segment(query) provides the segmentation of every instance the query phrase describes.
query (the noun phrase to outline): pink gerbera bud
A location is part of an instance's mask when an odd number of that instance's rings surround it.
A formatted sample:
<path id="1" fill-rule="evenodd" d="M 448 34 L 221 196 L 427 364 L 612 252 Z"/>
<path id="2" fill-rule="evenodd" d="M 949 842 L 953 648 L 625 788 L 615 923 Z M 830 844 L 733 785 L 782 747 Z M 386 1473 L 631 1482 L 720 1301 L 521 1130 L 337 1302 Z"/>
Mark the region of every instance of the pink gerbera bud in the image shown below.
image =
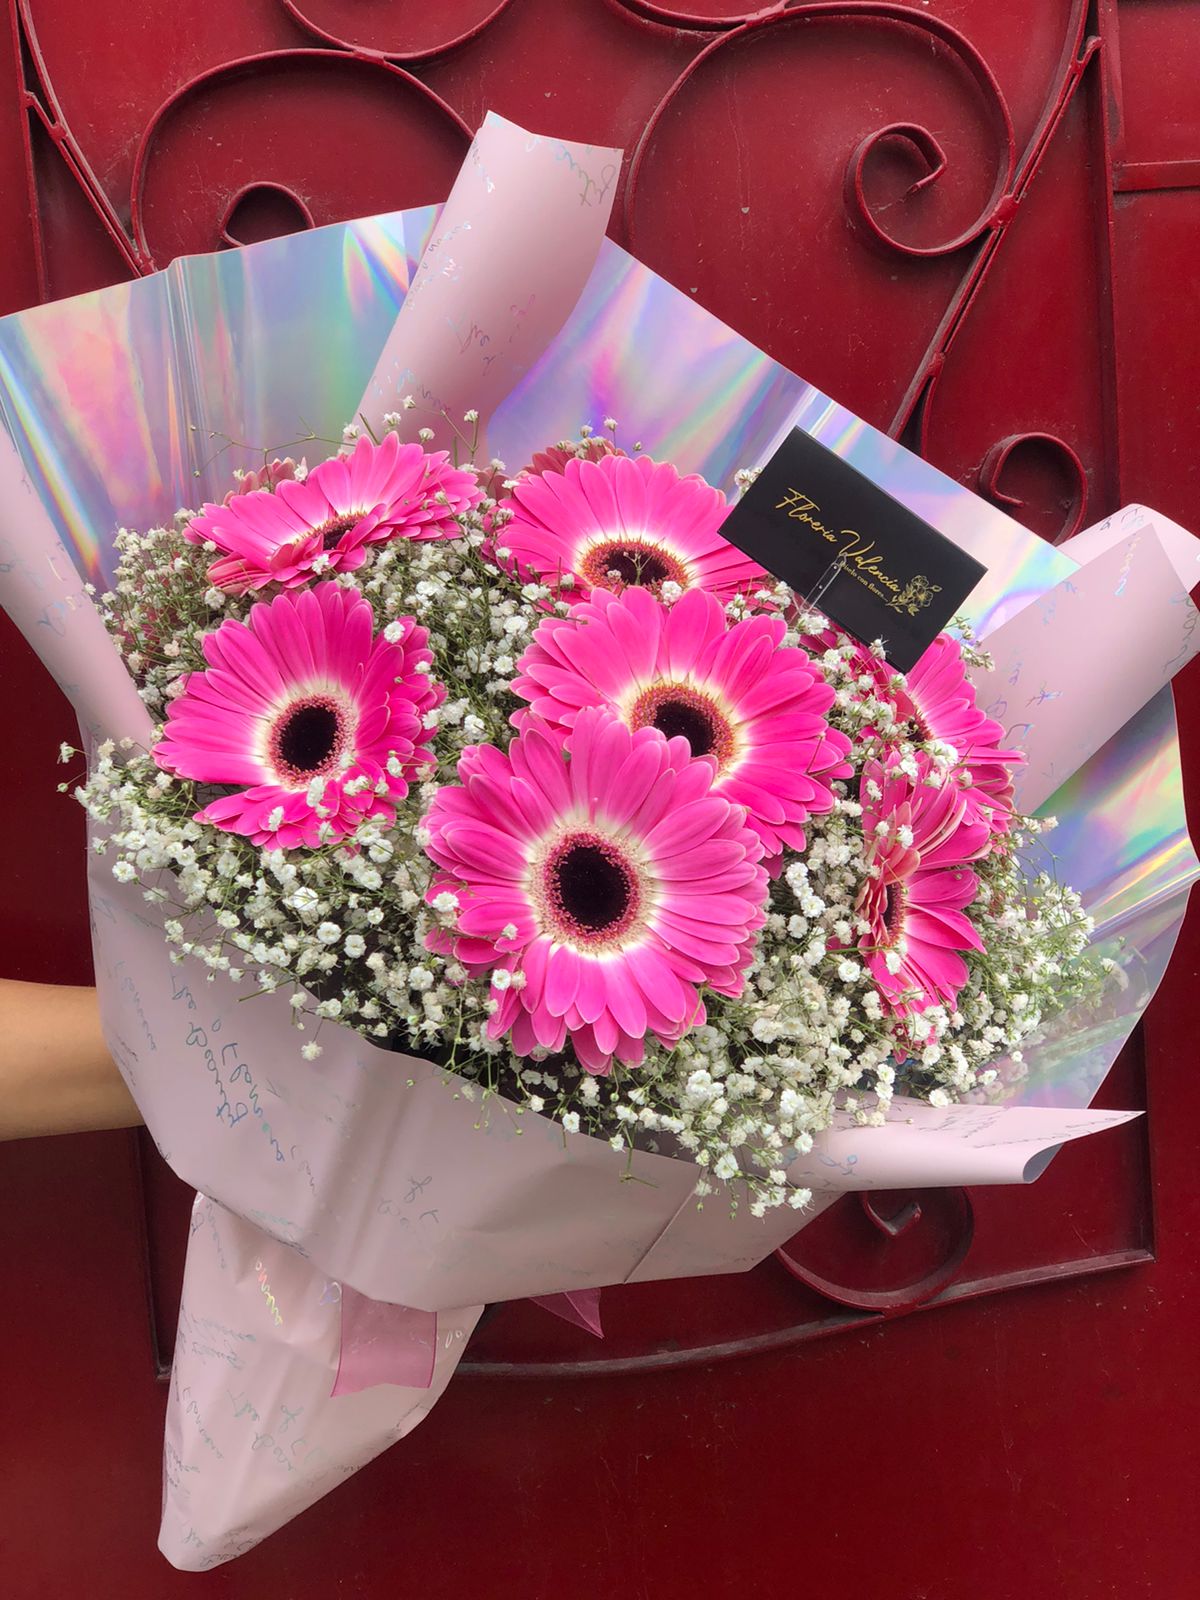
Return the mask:
<path id="1" fill-rule="evenodd" d="M 574 459 L 596 461 L 606 456 L 626 454 L 608 439 L 601 437 L 589 437 L 575 441 L 565 441 L 535 453 L 522 475 L 537 476 L 547 472 L 563 473 L 568 462 Z"/>
<path id="2" fill-rule="evenodd" d="M 227 492 L 222 503 L 226 507 L 238 496 L 265 490 L 270 491 L 280 483 L 294 480 L 302 465 L 289 457 L 267 462 L 262 468 L 245 472 L 238 480 L 236 487 Z"/>

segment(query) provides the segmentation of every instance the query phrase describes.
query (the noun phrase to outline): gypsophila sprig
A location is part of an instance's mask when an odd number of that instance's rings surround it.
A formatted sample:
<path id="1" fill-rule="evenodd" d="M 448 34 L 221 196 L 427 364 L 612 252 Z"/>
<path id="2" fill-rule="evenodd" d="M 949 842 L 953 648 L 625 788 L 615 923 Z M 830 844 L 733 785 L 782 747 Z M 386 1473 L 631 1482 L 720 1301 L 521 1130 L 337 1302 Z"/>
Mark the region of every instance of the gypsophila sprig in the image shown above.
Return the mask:
<path id="1" fill-rule="evenodd" d="M 715 1181 L 743 1180 L 752 1211 L 807 1202 L 787 1168 L 839 1111 L 879 1122 L 898 1088 L 941 1102 L 987 1091 L 999 1061 L 1019 1072 L 1023 1045 L 1054 1012 L 1095 990 L 1101 975 L 1078 896 L 1033 861 L 1047 826 L 1013 814 L 1013 773 L 1020 759 L 977 703 L 969 675 L 984 659 L 964 629 L 941 637 L 907 677 L 832 627 L 720 537 L 729 500 L 700 479 L 617 446 L 617 419 L 539 452 L 525 469 L 462 467 L 420 442 L 400 442 L 408 398 L 377 441 L 350 424 L 342 453 L 312 468 L 274 461 L 215 504 L 164 527 L 118 534 L 119 568 L 101 611 L 159 728 L 151 754 L 99 746 L 78 790 L 115 875 L 163 907 L 174 960 L 191 957 L 252 993 L 286 989 L 305 1059 L 319 1059 L 321 1029 L 341 1026 L 448 1066 L 467 1095 L 502 1093 L 573 1132 L 686 1153 Z"/>

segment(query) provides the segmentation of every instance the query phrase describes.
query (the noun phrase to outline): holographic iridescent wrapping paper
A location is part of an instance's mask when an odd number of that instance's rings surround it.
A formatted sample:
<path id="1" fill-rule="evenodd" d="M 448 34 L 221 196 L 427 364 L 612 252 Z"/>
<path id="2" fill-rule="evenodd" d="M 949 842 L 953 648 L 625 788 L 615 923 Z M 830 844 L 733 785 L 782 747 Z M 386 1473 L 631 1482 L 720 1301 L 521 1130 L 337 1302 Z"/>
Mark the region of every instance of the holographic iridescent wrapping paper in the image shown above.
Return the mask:
<path id="1" fill-rule="evenodd" d="M 345 420 L 357 414 L 439 212 L 431 207 L 313 230 L 238 251 L 180 260 L 158 275 L 0 320 L 0 411 L 37 499 L 83 577 L 101 586 L 113 573 L 113 534 L 121 525 L 147 526 L 226 491 L 234 468 L 260 464 L 263 449 L 321 457 L 335 450 Z M 623 438 L 731 490 L 736 469 L 764 461 L 791 426 L 803 427 L 989 566 L 967 610 L 984 635 L 1073 572 L 1077 564 L 763 354 L 702 308 L 606 239 L 574 314 L 490 419 L 489 446 L 512 465 L 585 422 L 617 417 Z M 1061 824 L 1052 846 L 1062 875 L 1105 904 L 1109 889 L 1093 882 L 1096 862 L 1120 861 L 1120 881 L 1152 907 L 1155 951 L 1167 951 L 1194 872 L 1179 789 L 1177 748 L 1168 697 L 1163 711 L 1149 708 L 1113 736 L 1108 762 L 1088 762 L 1086 810 L 1055 800 Z M 1098 1086 L 1061 1062 L 1053 1074 L 1030 1073 L 1040 1096 L 1053 1095 L 1056 1078 Z M 11 570 L 21 558 L 0 521 L 0 569 Z M 1164 963 L 1158 958 L 1147 969 L 1156 984 Z M 1133 963 L 1131 932 L 1122 959 Z"/>
<path id="2" fill-rule="evenodd" d="M 719 1201 L 695 1211 L 688 1164 L 648 1155 L 645 1185 L 621 1185 L 614 1151 L 531 1116 L 519 1141 L 502 1107 L 481 1135 L 427 1064 L 386 1054 L 344 1029 L 329 1027 L 319 1070 L 277 1043 L 288 1031 L 271 995 L 242 1007 L 224 980 L 169 967 L 160 924 L 135 891 L 95 870 L 96 961 L 108 1039 L 166 1160 L 213 1201 L 192 1237 L 168 1438 L 163 1550 L 176 1565 L 199 1569 L 233 1557 L 310 1502 L 279 1469 L 280 1419 L 305 1395 L 307 1438 L 327 1487 L 413 1424 L 427 1405 L 388 1385 L 388 1406 L 351 1413 L 325 1389 L 331 1358 L 328 1298 L 342 1281 L 373 1297 L 426 1308 L 449 1339 L 440 1384 L 477 1302 L 629 1280 L 746 1269 L 794 1230 L 796 1217 L 721 1219 Z M 234 468 L 259 465 L 263 452 L 328 456 L 355 414 L 396 407 L 413 364 L 391 342 L 409 283 L 423 281 L 426 304 L 458 288 L 463 302 L 426 335 L 421 395 L 461 394 L 462 376 L 430 369 L 480 354 L 456 240 L 503 220 L 503 162 L 467 164 L 445 213 L 429 208 L 326 228 L 225 254 L 180 261 L 158 276 L 0 320 L 0 586 L 18 621 L 92 729 L 138 734 L 139 705 L 64 559 L 98 585 L 113 572 L 113 532 L 123 524 L 147 526 L 226 491 Z M 607 240 L 587 276 L 582 246 L 566 254 L 584 287 L 575 309 L 537 345 L 488 327 L 513 353 L 503 393 L 481 396 L 489 448 L 516 468 L 544 444 L 613 415 L 624 439 L 732 490 L 735 470 L 763 462 L 791 427 L 803 427 L 989 566 L 967 609 L 976 628 L 1001 640 L 1032 603 L 1072 584 L 1130 534 L 1124 526 L 1079 547 L 1083 568 L 792 375 Z M 941 1111 L 901 1105 L 886 1129 L 832 1131 L 792 1173 L 825 1203 L 851 1187 L 1029 1181 L 1060 1142 L 1121 1120 L 1085 1107 L 1161 978 L 1198 867 L 1185 828 L 1169 674 L 1189 654 L 1193 613 L 1179 606 L 1180 657 L 1162 656 L 1146 684 L 1147 704 L 1121 726 L 1092 728 L 1087 761 L 1048 803 L 1063 823 L 1052 841 L 1059 873 L 1082 888 L 1121 979 L 1085 1014 L 1073 1010 L 1005 1081 L 1006 1104 Z M 575 184 L 596 205 L 610 153 L 552 144 L 503 125 L 517 159 L 553 152 L 546 193 Z M 556 255 L 549 247 L 521 263 L 510 295 L 491 296 L 492 316 L 554 306 L 563 284 L 530 282 Z M 1148 556 L 1148 619 L 1183 594 L 1192 545 L 1183 544 L 1172 576 Z M 403 1200 L 424 1157 L 440 1203 Z M 230 1368 L 238 1373 L 242 1408 L 225 1413 Z M 488 258 L 489 270 L 504 271 L 503 233 Z M 197 1443 L 201 1418 L 221 1460 Z"/>

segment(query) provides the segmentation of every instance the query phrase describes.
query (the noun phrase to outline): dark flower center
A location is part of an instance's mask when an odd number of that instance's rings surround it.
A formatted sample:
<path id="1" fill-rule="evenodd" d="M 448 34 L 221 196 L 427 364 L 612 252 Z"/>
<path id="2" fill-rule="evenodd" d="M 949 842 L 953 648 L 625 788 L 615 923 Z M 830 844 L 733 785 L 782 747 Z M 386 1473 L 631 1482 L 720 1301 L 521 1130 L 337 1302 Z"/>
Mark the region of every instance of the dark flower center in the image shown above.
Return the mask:
<path id="1" fill-rule="evenodd" d="M 627 548 L 614 551 L 608 556 L 608 571 L 616 573 L 623 584 L 646 586 L 666 580 L 670 572 L 668 565 L 659 555 L 652 551 L 642 551 L 635 548 Z"/>
<path id="2" fill-rule="evenodd" d="M 895 883 L 884 887 L 881 911 L 881 919 L 885 928 L 884 942 L 890 944 L 894 943 L 901 931 L 907 896 L 903 883 Z"/>
<path id="3" fill-rule="evenodd" d="M 634 728 L 654 726 L 668 738 L 683 737 L 688 741 L 693 756 L 714 756 L 722 770 L 733 752 L 735 736 L 729 722 L 712 698 L 702 691 L 685 684 L 662 683 L 653 686 L 642 694 L 634 704 L 630 720 Z"/>
<path id="4" fill-rule="evenodd" d="M 653 718 L 653 724 L 668 738 L 679 736 L 686 738 L 695 757 L 711 753 L 717 736 L 713 718 L 698 707 L 677 701 L 668 701 L 659 706 Z"/>
<path id="5" fill-rule="evenodd" d="M 578 843 L 571 846 L 558 861 L 555 869 L 558 898 L 566 915 L 589 931 L 598 932 L 608 928 L 622 917 L 629 905 L 632 885 L 623 865 L 599 845 Z"/>
<path id="6" fill-rule="evenodd" d="M 269 743 L 271 760 L 282 782 L 298 786 L 306 784 L 314 777 L 328 775 L 334 770 L 346 744 L 347 728 L 341 707 L 330 696 L 314 695 L 297 701 L 285 710 L 272 731 Z"/>
<path id="7" fill-rule="evenodd" d="M 361 514 L 352 513 L 339 517 L 324 525 L 316 531 L 322 535 L 322 551 L 330 551 L 335 547 L 343 534 L 354 528 L 361 519 Z"/>
<path id="8" fill-rule="evenodd" d="M 595 546 L 587 555 L 582 564 L 582 575 L 591 586 L 603 588 L 635 586 L 657 591 L 663 583 L 669 580 L 688 588 L 688 575 L 681 563 L 668 551 L 660 546 L 633 540 L 611 540 Z"/>
<path id="9" fill-rule="evenodd" d="M 315 704 L 302 707 L 293 712 L 280 731 L 279 746 L 281 756 L 288 765 L 300 771 L 314 771 L 326 761 L 334 748 L 338 724 L 336 713 L 327 705 Z"/>
<path id="10" fill-rule="evenodd" d="M 613 843 L 594 834 L 575 834 L 558 845 L 547 860 L 544 880 L 547 908 L 556 932 L 577 943 L 594 944 L 610 941 L 625 931 L 635 919 L 640 901 L 638 879 L 633 865 Z"/>

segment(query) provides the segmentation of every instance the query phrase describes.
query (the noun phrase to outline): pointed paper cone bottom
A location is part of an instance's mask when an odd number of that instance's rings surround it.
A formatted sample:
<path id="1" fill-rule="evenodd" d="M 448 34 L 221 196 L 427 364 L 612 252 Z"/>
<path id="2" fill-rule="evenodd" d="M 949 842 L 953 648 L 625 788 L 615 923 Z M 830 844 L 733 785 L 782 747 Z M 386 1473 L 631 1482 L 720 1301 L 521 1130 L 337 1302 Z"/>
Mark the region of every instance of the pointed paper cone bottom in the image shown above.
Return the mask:
<path id="1" fill-rule="evenodd" d="M 164 1450 L 164 1503 L 158 1547 L 173 1566 L 185 1571 L 205 1571 L 247 1551 L 413 1429 L 432 1409 L 456 1368 L 482 1307 L 440 1313 L 433 1379 L 428 1389 L 381 1385 L 357 1394 L 330 1396 L 338 1366 L 341 1331 L 339 1286 L 288 1247 L 200 1195 L 194 1207 L 167 1414 Z"/>

